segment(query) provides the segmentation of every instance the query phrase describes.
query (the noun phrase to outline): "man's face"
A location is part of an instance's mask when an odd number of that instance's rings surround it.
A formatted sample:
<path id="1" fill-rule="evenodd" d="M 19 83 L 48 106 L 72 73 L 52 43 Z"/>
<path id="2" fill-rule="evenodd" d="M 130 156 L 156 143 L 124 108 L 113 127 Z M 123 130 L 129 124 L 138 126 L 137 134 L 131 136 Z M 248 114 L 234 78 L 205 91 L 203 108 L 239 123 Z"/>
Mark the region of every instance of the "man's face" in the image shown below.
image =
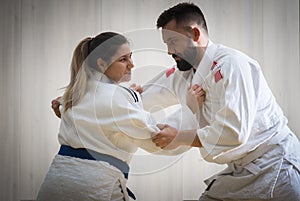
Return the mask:
<path id="1" fill-rule="evenodd" d="M 179 25 L 177 25 L 175 20 L 172 20 L 163 27 L 162 32 L 163 40 L 166 44 L 168 48 L 168 54 L 172 55 L 172 56 L 175 60 L 177 64 L 178 69 L 182 71 L 186 71 L 192 68 L 196 63 L 198 54 L 197 53 L 197 48 L 193 43 L 193 42 L 192 38 L 188 37 L 189 36 L 188 32 L 183 26 Z"/>

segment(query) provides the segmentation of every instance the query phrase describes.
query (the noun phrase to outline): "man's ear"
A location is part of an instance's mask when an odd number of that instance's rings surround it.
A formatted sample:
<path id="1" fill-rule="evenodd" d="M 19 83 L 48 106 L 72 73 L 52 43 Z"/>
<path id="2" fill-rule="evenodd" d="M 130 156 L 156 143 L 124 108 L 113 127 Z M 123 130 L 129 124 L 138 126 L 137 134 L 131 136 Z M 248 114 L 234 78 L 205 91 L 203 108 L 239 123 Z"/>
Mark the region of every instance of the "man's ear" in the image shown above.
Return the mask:
<path id="1" fill-rule="evenodd" d="M 99 67 L 100 71 L 104 73 L 106 69 L 107 65 L 107 64 L 103 59 L 99 58 L 97 60 L 97 66 Z"/>
<path id="2" fill-rule="evenodd" d="M 194 27 L 193 29 L 192 27 L 193 40 L 194 42 L 198 42 L 200 39 L 201 32 L 200 31 L 198 27 Z"/>

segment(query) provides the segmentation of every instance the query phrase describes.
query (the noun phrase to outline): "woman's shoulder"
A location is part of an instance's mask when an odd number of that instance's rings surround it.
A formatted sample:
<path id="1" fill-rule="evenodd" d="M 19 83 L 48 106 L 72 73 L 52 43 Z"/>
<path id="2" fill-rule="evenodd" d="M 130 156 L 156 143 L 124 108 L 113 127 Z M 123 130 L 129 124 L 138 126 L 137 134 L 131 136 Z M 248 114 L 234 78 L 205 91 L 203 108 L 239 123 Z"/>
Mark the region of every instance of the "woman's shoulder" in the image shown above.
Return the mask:
<path id="1" fill-rule="evenodd" d="M 140 97 L 139 96 L 136 92 L 131 89 L 124 86 L 119 85 L 111 83 L 93 82 L 95 83 L 90 83 L 90 85 L 88 91 L 89 96 L 93 96 L 98 100 L 102 102 L 114 103 L 119 102 L 139 102 Z"/>

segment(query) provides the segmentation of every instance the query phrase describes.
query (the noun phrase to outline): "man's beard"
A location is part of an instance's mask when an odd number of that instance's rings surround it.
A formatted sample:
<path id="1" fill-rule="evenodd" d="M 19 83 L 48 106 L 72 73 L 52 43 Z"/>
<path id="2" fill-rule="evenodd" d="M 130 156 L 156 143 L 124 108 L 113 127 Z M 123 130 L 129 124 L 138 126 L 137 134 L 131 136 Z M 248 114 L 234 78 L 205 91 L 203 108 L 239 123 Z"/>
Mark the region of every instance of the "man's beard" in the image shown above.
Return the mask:
<path id="1" fill-rule="evenodd" d="M 193 48 L 189 48 L 187 52 L 186 56 L 182 56 L 181 54 L 172 54 L 172 56 L 175 60 L 177 64 L 177 68 L 181 71 L 187 71 L 191 69 L 196 64 L 197 50 L 194 46 Z M 176 58 L 181 58 L 178 60 L 176 60 Z"/>
<path id="2" fill-rule="evenodd" d="M 188 62 L 180 57 L 180 59 L 178 62 L 176 59 L 177 67 L 180 71 L 187 71 L 189 70 L 194 66 Z M 178 57 L 177 55 L 176 57 Z"/>

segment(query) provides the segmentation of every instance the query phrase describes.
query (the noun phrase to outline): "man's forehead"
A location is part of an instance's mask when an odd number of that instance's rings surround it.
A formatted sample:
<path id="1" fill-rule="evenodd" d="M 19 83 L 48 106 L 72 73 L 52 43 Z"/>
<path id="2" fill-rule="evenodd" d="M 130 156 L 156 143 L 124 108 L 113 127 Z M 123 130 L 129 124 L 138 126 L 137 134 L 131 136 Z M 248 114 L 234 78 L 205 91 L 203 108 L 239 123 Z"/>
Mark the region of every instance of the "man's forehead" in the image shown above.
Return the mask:
<path id="1" fill-rule="evenodd" d="M 172 20 L 165 25 L 162 29 L 162 33 L 163 39 L 165 42 L 170 39 L 176 37 L 180 37 L 185 36 L 185 32 L 182 26 L 177 24 L 176 20 L 174 19 Z"/>
<path id="2" fill-rule="evenodd" d="M 184 31 L 180 30 L 174 30 L 164 29 L 163 27 L 162 32 L 162 37 L 164 42 L 168 42 L 166 41 L 176 38 L 182 38 L 186 37 L 185 33 L 181 33 Z"/>
<path id="3" fill-rule="evenodd" d="M 162 31 L 163 38 L 166 39 L 171 38 L 179 34 L 175 31 L 170 30 L 166 29 L 163 28 Z"/>

